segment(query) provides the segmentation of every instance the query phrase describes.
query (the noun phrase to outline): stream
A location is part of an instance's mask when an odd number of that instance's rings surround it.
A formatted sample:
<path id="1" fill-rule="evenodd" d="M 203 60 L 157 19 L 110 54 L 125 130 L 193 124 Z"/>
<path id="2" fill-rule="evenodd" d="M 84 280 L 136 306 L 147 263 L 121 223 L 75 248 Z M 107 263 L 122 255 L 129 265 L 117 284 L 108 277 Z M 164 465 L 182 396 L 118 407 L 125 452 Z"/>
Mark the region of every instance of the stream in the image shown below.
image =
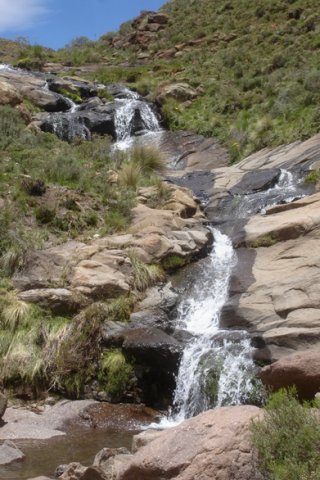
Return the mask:
<path id="1" fill-rule="evenodd" d="M 188 337 L 182 356 L 176 379 L 176 386 L 172 408 L 158 423 L 150 425 L 157 428 L 168 428 L 215 406 L 234 405 L 259 402 L 260 393 L 255 380 L 257 369 L 253 359 L 250 335 L 245 330 L 225 330 L 220 327 L 220 317 L 222 309 L 228 299 L 230 278 L 237 261 L 237 255 L 229 237 L 217 228 L 211 228 L 214 240 L 212 251 L 205 261 L 193 268 L 198 268 L 196 281 L 189 282 L 187 276 L 181 287 L 182 293 L 176 321 L 176 330 L 186 333 Z M 68 431 L 68 435 L 43 442 L 16 442 L 27 456 L 27 461 L 0 468 L 0 479 L 24 479 L 42 474 L 51 475 L 58 464 L 79 461 L 84 464 L 92 462 L 94 455 L 103 447 L 111 447 L 130 446 L 133 432 L 113 432 L 101 430 L 83 429 L 78 427 Z M 136 93 L 124 88 L 121 97 L 115 99 L 114 120 L 116 139 L 112 149 L 122 151 L 140 143 L 156 144 L 162 132 L 159 120 L 150 105 Z M 245 218 L 257 213 L 263 214 L 268 207 L 280 203 L 289 202 L 303 195 L 299 191 L 299 178 L 287 170 L 281 170 L 277 183 L 267 190 L 237 197 L 233 213 L 234 217 Z M 78 122 L 77 112 L 78 106 L 70 100 L 70 109 L 61 117 L 58 112 L 53 114 L 53 132 L 62 139 L 66 117 L 68 121 L 68 128 L 74 129 L 74 133 L 85 139 L 90 138 L 90 133 L 84 123 Z M 133 126 L 137 119 L 141 128 L 138 135 Z M 44 83 L 43 89 L 48 88 L 48 84 Z"/>

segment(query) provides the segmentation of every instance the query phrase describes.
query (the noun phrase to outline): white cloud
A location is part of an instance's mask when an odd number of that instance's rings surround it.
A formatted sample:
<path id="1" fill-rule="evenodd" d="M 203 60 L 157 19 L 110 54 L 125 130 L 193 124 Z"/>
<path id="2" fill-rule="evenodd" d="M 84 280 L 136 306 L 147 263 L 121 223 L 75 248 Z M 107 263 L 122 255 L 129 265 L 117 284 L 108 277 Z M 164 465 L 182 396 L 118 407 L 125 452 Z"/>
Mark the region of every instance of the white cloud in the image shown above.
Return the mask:
<path id="1" fill-rule="evenodd" d="M 25 28 L 31 25 L 36 18 L 47 12 L 46 4 L 48 0 L 0 0 L 0 32 Z"/>

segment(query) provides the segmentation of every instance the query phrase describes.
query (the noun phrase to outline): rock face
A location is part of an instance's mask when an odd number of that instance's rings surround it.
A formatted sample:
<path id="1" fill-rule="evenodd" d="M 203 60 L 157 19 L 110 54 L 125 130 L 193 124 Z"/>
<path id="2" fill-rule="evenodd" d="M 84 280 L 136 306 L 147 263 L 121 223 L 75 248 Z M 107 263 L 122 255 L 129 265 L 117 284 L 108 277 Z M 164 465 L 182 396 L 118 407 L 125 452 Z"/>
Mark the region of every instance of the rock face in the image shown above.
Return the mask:
<path id="1" fill-rule="evenodd" d="M 152 209 L 141 203 L 134 209 L 132 223 L 128 234 L 111 236 L 96 240 L 87 245 L 83 243 L 73 241 L 33 253 L 25 268 L 14 277 L 15 286 L 21 291 L 20 298 L 26 301 L 36 302 L 59 312 L 75 311 L 85 305 L 100 298 L 113 298 L 122 294 L 126 294 L 133 288 L 134 272 L 130 256 L 134 252 L 137 257 L 147 264 L 160 263 L 174 254 L 186 260 L 204 253 L 211 240 L 210 231 L 202 225 L 204 217 L 189 191 L 185 189 L 172 188 L 172 200 L 162 210 Z"/>
<path id="2" fill-rule="evenodd" d="M 304 142 L 300 142 L 273 150 L 265 150 L 251 156 L 234 166 L 212 169 L 214 185 L 209 196 L 207 212 L 211 220 L 220 224 L 232 238 L 237 249 L 238 261 L 231 280 L 229 301 L 224 307 L 221 320 L 223 326 L 229 328 L 246 328 L 255 338 L 258 349 L 255 354 L 257 359 L 273 361 L 298 350 L 314 349 L 319 348 L 320 318 L 320 281 L 319 272 L 320 198 L 319 193 L 312 194 L 315 187 L 302 181 L 310 168 L 319 168 L 320 143 L 320 134 Z M 294 188 L 280 183 L 284 170 L 290 170 L 289 175 L 296 181 Z M 264 216 L 259 212 L 264 206 L 272 203 L 276 205 L 266 210 Z M 290 203 L 283 203 L 281 195 L 285 190 Z M 301 200 L 294 198 L 305 195 Z"/>
<path id="3" fill-rule="evenodd" d="M 314 398 L 315 394 L 320 391 L 320 350 L 309 350 L 292 354 L 279 360 L 271 365 L 263 368 L 261 372 L 261 378 L 264 384 L 274 390 L 291 386 L 296 386 L 300 398 L 306 400 L 310 400 Z"/>
<path id="4" fill-rule="evenodd" d="M 153 441 L 140 449 L 132 458 L 127 466 L 118 475 L 118 480 L 150 480 L 172 479 L 183 480 L 192 480 L 196 478 L 213 478 L 217 480 L 256 480 L 260 478 L 256 472 L 253 460 L 253 454 L 250 443 L 249 427 L 251 420 L 259 416 L 259 408 L 250 406 L 240 407 L 224 407 L 209 411 L 186 421 L 180 425 L 162 433 Z"/>

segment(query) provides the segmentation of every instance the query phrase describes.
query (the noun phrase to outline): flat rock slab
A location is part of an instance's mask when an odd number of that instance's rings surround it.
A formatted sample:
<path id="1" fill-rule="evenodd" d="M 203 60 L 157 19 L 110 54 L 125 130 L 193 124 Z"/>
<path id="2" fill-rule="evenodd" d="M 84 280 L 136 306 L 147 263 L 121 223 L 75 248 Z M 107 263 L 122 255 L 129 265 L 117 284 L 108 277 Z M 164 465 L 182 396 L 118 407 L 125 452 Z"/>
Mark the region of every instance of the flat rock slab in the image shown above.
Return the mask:
<path id="1" fill-rule="evenodd" d="M 7 465 L 15 461 L 17 461 L 22 460 L 25 456 L 23 452 L 19 449 L 17 448 L 13 442 L 7 441 L 0 446 L 0 466 L 3 465 Z"/>
<path id="2" fill-rule="evenodd" d="M 63 430 L 65 424 L 72 421 L 80 420 L 80 416 L 87 406 L 97 403 L 91 400 L 71 401 L 66 400 L 58 403 L 52 407 L 47 406 L 44 412 L 38 414 L 22 408 L 8 408 L 3 418 L 4 423 L 0 428 L 0 440 L 29 439 L 37 439 L 42 440 L 65 434 Z"/>

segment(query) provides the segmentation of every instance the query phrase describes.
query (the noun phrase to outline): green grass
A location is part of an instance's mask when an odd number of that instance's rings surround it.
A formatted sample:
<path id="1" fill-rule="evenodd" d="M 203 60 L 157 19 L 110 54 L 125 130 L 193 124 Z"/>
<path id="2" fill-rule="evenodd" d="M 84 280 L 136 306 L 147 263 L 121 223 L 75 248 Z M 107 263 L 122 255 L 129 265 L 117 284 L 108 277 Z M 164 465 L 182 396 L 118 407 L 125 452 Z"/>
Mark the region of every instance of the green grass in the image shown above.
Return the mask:
<path id="1" fill-rule="evenodd" d="M 315 184 L 319 182 L 320 180 L 320 169 L 316 170 L 313 170 L 309 173 L 306 176 L 304 180 L 307 183 L 311 184 Z"/>
<path id="2" fill-rule="evenodd" d="M 101 387 L 110 395 L 115 398 L 120 397 L 124 392 L 127 386 L 130 375 L 132 371 L 132 365 L 128 363 L 123 353 L 119 350 L 111 350 L 103 353 L 100 362 L 100 371 L 98 377 Z"/>
<path id="3" fill-rule="evenodd" d="M 278 241 L 278 239 L 272 234 L 267 234 L 269 235 L 264 235 L 250 242 L 249 245 L 251 248 L 268 247 L 275 245 Z"/>
<path id="4" fill-rule="evenodd" d="M 259 467 L 265 479 L 272 480 L 318 480 L 320 476 L 320 459 L 319 455 L 320 443 L 320 423 L 318 412 L 310 408 L 311 404 L 301 405 L 297 399 L 295 390 L 281 390 L 271 396 L 265 408 L 263 419 L 252 424 L 252 442 L 258 454 Z"/>
<path id="5" fill-rule="evenodd" d="M 149 265 L 142 262 L 134 251 L 130 251 L 129 254 L 129 258 L 131 262 L 133 271 L 133 286 L 136 291 L 142 292 L 158 282 L 162 281 L 165 277 L 164 272 L 161 266 L 157 265 Z"/>

